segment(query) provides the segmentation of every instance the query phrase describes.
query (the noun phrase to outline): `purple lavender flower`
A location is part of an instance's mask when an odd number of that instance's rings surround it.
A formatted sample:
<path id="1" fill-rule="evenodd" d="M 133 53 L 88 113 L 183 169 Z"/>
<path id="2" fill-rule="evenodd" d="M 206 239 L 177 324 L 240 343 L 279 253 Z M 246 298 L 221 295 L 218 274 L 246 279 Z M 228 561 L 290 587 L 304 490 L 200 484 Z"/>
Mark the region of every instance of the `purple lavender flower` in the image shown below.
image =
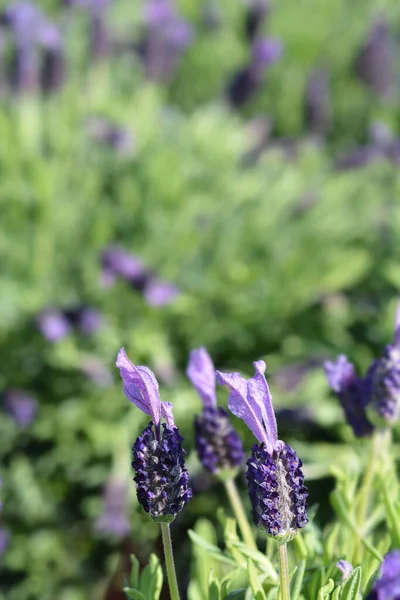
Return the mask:
<path id="1" fill-rule="evenodd" d="M 9 544 L 10 539 L 10 535 L 9 531 L 5 528 L 4 527 L 0 527 L 0 558 L 2 557 L 7 548 Z"/>
<path id="2" fill-rule="evenodd" d="M 342 581 L 346 581 L 349 577 L 353 570 L 353 566 L 348 562 L 345 560 L 341 559 L 336 563 L 336 567 L 342 574 Z"/>
<path id="3" fill-rule="evenodd" d="M 128 487 L 126 482 L 112 475 L 106 483 L 103 501 L 104 505 L 102 512 L 96 523 L 96 528 L 98 532 L 114 535 L 121 538 L 129 534 L 130 528 L 130 523 L 127 515 L 128 503 Z"/>
<path id="4" fill-rule="evenodd" d="M 192 496 L 187 470 L 184 461 L 183 439 L 175 425 L 172 412 L 172 404 L 168 402 L 161 402 L 156 377 L 147 367 L 136 367 L 128 358 L 123 347 L 118 355 L 116 364 L 120 371 L 123 382 L 123 389 L 127 398 L 146 414 L 150 415 L 152 420 L 135 442 L 133 448 L 133 466 L 136 473 L 134 480 L 136 484 L 138 501 L 156 522 L 171 522 Z M 162 432 L 160 426 L 161 414 L 165 420 Z"/>
<path id="5" fill-rule="evenodd" d="M 98 331 L 101 327 L 103 323 L 103 318 L 100 312 L 96 309 L 92 307 L 84 307 L 79 308 L 76 312 L 76 321 L 79 329 L 82 333 L 87 335 L 91 335 Z"/>
<path id="6" fill-rule="evenodd" d="M 356 437 L 362 437 L 367 436 L 372 432 L 373 428 L 367 417 L 366 408 L 367 403 L 364 392 L 364 385 L 362 379 L 358 377 L 353 364 L 349 362 L 346 356 L 340 355 L 337 359 L 336 363 L 326 361 L 324 365 L 326 377 L 331 388 L 337 395 L 344 411 L 348 424 L 351 426 Z"/>
<path id="7" fill-rule="evenodd" d="M 132 155 L 135 149 L 135 145 L 133 137 L 129 131 L 121 127 L 119 127 L 106 119 L 98 117 L 91 117 L 86 123 L 86 127 L 88 134 L 92 141 L 96 142 L 113 149 L 122 156 Z"/>
<path id="8" fill-rule="evenodd" d="M 387 345 L 383 353 L 382 357 L 376 360 L 370 365 L 365 378 L 364 389 L 365 399 L 368 409 L 368 415 L 371 420 L 379 426 L 384 426 L 399 420 L 400 416 L 400 303 L 397 310 L 395 326 L 395 331 L 393 344 Z"/>
<path id="9" fill-rule="evenodd" d="M 311 74 L 307 83 L 305 99 L 305 118 L 307 127 L 313 134 L 325 134 L 329 127 L 331 119 L 331 113 L 328 82 L 328 75 L 326 71 L 321 69 L 315 69 Z"/>
<path id="10" fill-rule="evenodd" d="M 270 3 L 269 0 L 247 0 L 246 5 L 247 3 L 248 9 L 246 14 L 245 23 L 245 29 L 248 40 L 253 40 L 259 32 L 264 22 L 268 12 Z"/>
<path id="11" fill-rule="evenodd" d="M 37 41 L 43 52 L 43 60 L 41 72 L 41 80 L 43 91 L 52 91 L 60 89 L 65 80 L 66 66 L 66 62 L 63 44 L 60 31 L 53 23 L 45 22 L 38 28 L 37 37 Z"/>
<path id="12" fill-rule="evenodd" d="M 209 472 L 216 474 L 222 473 L 232 477 L 235 471 L 242 464 L 244 457 L 243 447 L 240 439 L 230 423 L 227 413 L 224 409 L 216 406 L 215 371 L 212 361 L 204 347 L 191 352 L 187 371 L 187 375 L 203 402 L 203 413 L 195 417 L 195 442 L 200 461 Z"/>
<path id="13" fill-rule="evenodd" d="M 257 92 L 261 87 L 265 70 L 280 58 L 282 51 L 282 43 L 278 40 L 272 38 L 254 39 L 252 46 L 250 63 L 236 74 L 228 87 L 227 93 L 230 101 L 233 106 L 240 107 L 250 100 Z"/>
<path id="14" fill-rule="evenodd" d="M 369 36 L 365 43 L 360 50 L 359 54 L 356 61 L 356 73 L 365 84 L 377 95 L 383 98 L 387 97 L 390 93 L 393 85 L 393 55 L 392 42 L 387 21 L 376 21 L 371 30 Z"/>
<path id="15" fill-rule="evenodd" d="M 372 590 L 366 600 L 400 600 L 400 550 L 394 550 L 385 555 L 381 568 L 380 576 L 375 583 Z"/>
<path id="16" fill-rule="evenodd" d="M 40 331 L 45 338 L 52 342 L 56 342 L 67 336 L 71 330 L 71 325 L 68 319 L 62 311 L 54 308 L 46 308 L 37 316 L 37 324 Z"/>
<path id="17" fill-rule="evenodd" d="M 37 410 L 37 401 L 23 390 L 15 389 L 5 392 L 3 398 L 3 404 L 6 411 L 12 416 L 16 423 L 22 427 L 27 427 L 35 418 Z"/>
<path id="18" fill-rule="evenodd" d="M 191 43 L 193 38 L 193 31 L 191 25 L 180 18 L 177 14 L 173 3 L 169 0 L 151 0 L 147 3 L 146 12 L 147 31 L 142 50 L 147 76 L 151 79 L 164 82 L 170 80 L 175 70 L 180 56 L 188 47 Z"/>
<path id="19" fill-rule="evenodd" d="M 308 491 L 304 484 L 304 478 L 301 461 L 291 447 L 278 439 L 276 422 L 272 404 L 272 399 L 264 374 L 266 367 L 264 360 L 253 363 L 257 373 L 247 381 L 238 373 L 216 373 L 217 382 L 230 388 L 228 407 L 237 416 L 243 419 L 260 443 L 253 446 L 251 456 L 247 462 L 247 478 L 255 523 L 279 542 L 287 542 L 295 536 L 298 528 L 304 527 L 308 522 L 306 514 Z"/>
<path id="20" fill-rule="evenodd" d="M 170 304 L 179 294 L 179 289 L 174 285 L 168 282 L 155 278 L 151 278 L 145 288 L 144 295 L 149 305 L 156 307 L 161 307 L 165 305 Z"/>

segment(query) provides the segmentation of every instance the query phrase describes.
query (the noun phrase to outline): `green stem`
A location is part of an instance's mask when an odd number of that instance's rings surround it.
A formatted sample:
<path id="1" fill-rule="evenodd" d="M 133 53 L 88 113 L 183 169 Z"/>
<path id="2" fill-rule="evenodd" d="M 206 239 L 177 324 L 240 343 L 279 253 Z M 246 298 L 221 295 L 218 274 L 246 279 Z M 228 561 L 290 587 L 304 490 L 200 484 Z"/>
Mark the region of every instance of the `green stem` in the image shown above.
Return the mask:
<path id="1" fill-rule="evenodd" d="M 245 543 L 251 548 L 257 550 L 257 546 L 254 539 L 252 531 L 250 526 L 239 494 L 237 488 L 233 479 L 227 479 L 224 483 L 227 494 Z"/>
<path id="2" fill-rule="evenodd" d="M 161 528 L 164 550 L 167 574 L 171 600 L 179 600 L 179 593 L 177 579 L 175 569 L 172 545 L 169 523 L 161 523 Z"/>
<path id="3" fill-rule="evenodd" d="M 278 545 L 279 553 L 279 560 L 280 568 L 279 572 L 280 578 L 280 596 L 281 600 L 290 600 L 289 574 L 288 561 L 287 546 L 286 542 Z"/>
<path id="4" fill-rule="evenodd" d="M 361 562 L 363 550 L 362 537 L 364 532 L 363 531 L 368 512 L 372 487 L 380 450 L 380 447 L 382 439 L 382 432 L 378 430 L 373 433 L 370 447 L 370 451 L 361 486 L 360 497 L 356 519 L 356 523 L 359 536 L 357 540 L 353 558 L 353 564 L 357 565 Z"/>

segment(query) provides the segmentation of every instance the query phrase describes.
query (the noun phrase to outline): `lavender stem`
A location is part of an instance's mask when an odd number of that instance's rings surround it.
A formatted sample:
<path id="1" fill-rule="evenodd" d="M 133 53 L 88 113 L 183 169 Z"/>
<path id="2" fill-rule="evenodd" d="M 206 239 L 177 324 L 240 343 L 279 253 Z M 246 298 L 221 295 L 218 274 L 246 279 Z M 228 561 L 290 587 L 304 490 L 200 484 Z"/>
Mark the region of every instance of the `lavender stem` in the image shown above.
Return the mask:
<path id="1" fill-rule="evenodd" d="M 226 491 L 231 505 L 237 521 L 245 543 L 251 548 L 257 550 L 257 548 L 252 531 L 250 526 L 239 494 L 237 488 L 233 479 L 229 479 L 224 482 Z"/>
<path id="2" fill-rule="evenodd" d="M 168 582 L 169 586 L 171 600 L 180 600 L 179 592 L 175 568 L 172 544 L 170 529 L 169 523 L 161 523 L 161 528 L 164 550 Z"/>

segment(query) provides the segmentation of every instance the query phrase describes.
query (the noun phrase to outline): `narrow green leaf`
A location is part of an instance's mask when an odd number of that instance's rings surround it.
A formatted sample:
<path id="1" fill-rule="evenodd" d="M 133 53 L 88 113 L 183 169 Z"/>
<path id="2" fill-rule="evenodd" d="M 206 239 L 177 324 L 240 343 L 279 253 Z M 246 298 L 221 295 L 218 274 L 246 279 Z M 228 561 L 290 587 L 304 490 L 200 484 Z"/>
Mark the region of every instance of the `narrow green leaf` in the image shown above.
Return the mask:
<path id="1" fill-rule="evenodd" d="M 146 597 L 138 590 L 131 588 L 124 588 L 124 591 L 127 596 L 127 598 L 134 600 L 146 600 Z"/>
<path id="2" fill-rule="evenodd" d="M 383 476 L 380 482 L 383 493 L 383 497 L 386 510 L 387 520 L 389 529 L 391 534 L 393 545 L 395 548 L 400 547 L 400 520 L 393 496 L 393 491 L 389 489 L 388 481 Z"/>
<path id="3" fill-rule="evenodd" d="M 257 571 L 252 561 L 248 558 L 247 569 L 250 586 L 255 597 L 260 594 L 260 600 L 266 600 L 265 594 L 260 582 Z"/>
<path id="4" fill-rule="evenodd" d="M 292 577 L 290 581 L 291 595 L 291 600 L 298 600 L 300 594 L 306 566 L 306 561 L 302 560 L 297 566 L 297 568 Z"/>
<path id="5" fill-rule="evenodd" d="M 147 591 L 146 596 L 151 600 L 158 600 L 161 592 L 163 581 L 163 573 L 162 568 L 160 562 L 158 558 L 155 554 L 151 554 L 149 560 L 148 566 L 150 575 L 150 580 L 147 585 Z"/>
<path id="6" fill-rule="evenodd" d="M 220 600 L 220 586 L 218 582 L 214 577 L 209 583 L 208 600 Z"/>
<path id="7" fill-rule="evenodd" d="M 139 586 L 139 562 L 137 558 L 133 555 L 130 555 L 131 564 L 132 564 L 131 570 L 130 581 L 130 586 L 136 590 Z"/>
<path id="8" fill-rule="evenodd" d="M 360 566 L 357 566 L 352 572 L 349 577 L 346 581 L 343 587 L 343 591 L 342 593 L 341 600 L 356 600 L 358 592 L 360 588 L 362 575 L 362 571 Z"/>
<path id="9" fill-rule="evenodd" d="M 226 600 L 244 600 L 245 595 L 246 591 L 246 588 L 240 588 L 242 589 L 235 590 L 229 593 L 227 596 Z"/>
<path id="10" fill-rule="evenodd" d="M 318 596 L 318 600 L 327 600 L 329 597 L 334 587 L 334 583 L 332 579 L 329 579 L 328 583 L 323 586 L 319 589 Z"/>
<path id="11" fill-rule="evenodd" d="M 339 600 L 340 596 L 341 586 L 339 585 L 333 590 L 331 600 Z"/>
<path id="12" fill-rule="evenodd" d="M 233 566 L 238 566 L 237 562 L 233 560 L 227 556 L 216 546 L 207 542 L 204 540 L 192 530 L 189 530 L 188 533 L 190 538 L 192 542 L 196 544 L 205 550 L 217 560 L 220 562 Z"/>

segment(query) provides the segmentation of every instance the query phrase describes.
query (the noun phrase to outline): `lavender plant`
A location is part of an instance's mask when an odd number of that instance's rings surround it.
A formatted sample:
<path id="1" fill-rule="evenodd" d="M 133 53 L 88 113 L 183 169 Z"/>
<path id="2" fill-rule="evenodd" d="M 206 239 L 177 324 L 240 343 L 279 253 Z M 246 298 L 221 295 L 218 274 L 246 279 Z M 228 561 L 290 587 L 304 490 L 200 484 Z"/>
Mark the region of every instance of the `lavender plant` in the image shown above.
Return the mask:
<path id="1" fill-rule="evenodd" d="M 120 371 L 123 382 L 123 390 L 128 399 L 146 414 L 150 415 L 152 420 L 135 442 L 133 448 L 133 467 L 136 473 L 134 479 L 137 489 L 137 495 L 139 502 L 154 521 L 158 522 L 161 526 L 170 592 L 172 600 L 180 599 L 175 570 L 169 525 L 190 499 L 192 494 L 184 461 L 183 440 L 175 426 L 172 411 L 172 404 L 168 402 L 161 402 L 158 389 L 158 384 L 152 372 L 146 367 L 136 367 L 128 358 L 123 347 L 118 355 L 116 364 Z M 161 429 L 161 415 L 166 419 Z"/>

